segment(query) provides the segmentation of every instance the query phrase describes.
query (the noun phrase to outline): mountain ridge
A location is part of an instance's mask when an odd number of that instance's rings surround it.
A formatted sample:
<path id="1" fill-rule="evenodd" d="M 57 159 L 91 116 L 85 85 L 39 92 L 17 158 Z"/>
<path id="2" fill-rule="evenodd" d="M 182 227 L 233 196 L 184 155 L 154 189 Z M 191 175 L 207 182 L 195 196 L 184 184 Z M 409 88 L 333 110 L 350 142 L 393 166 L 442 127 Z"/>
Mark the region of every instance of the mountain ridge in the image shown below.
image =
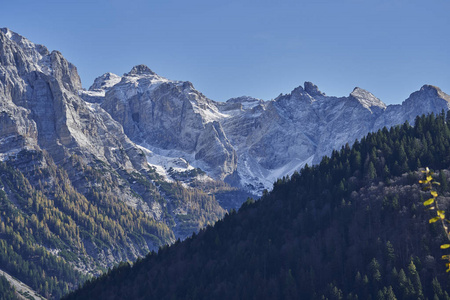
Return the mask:
<path id="1" fill-rule="evenodd" d="M 412 123 L 415 117 L 423 113 L 438 112 L 449 109 L 450 97 L 437 88 L 426 84 L 418 91 L 414 93 L 400 105 L 385 105 L 382 101 L 366 90 L 357 87 L 346 97 L 328 97 L 313 83 L 305 81 L 304 86 L 297 86 L 291 93 L 283 94 L 272 100 L 266 101 L 245 96 L 230 99 L 225 102 L 218 102 L 208 99 L 195 89 L 190 82 L 168 81 L 173 84 L 189 86 L 188 90 L 182 89 L 181 93 L 171 95 L 173 104 L 182 98 L 190 100 L 192 106 L 187 109 L 201 118 L 203 125 L 215 120 L 222 126 L 223 134 L 231 144 L 215 135 L 219 142 L 216 146 L 218 150 L 228 152 L 232 149 L 237 151 L 237 163 L 224 157 L 218 160 L 216 158 L 205 161 L 197 154 L 201 150 L 190 147 L 180 147 L 181 155 L 190 160 L 192 164 L 196 164 L 214 177 L 219 176 L 226 181 L 255 194 L 261 194 L 263 189 L 270 189 L 272 183 L 283 171 L 291 173 L 306 163 L 317 162 L 324 154 L 329 154 L 332 149 L 362 137 L 365 133 L 402 123 L 407 120 Z M 264 161 L 264 157 L 272 157 L 277 155 L 274 150 L 267 154 L 264 138 L 258 135 L 258 130 L 253 129 L 256 133 L 244 132 L 249 122 L 261 127 L 265 135 L 274 136 L 287 135 L 291 140 L 299 136 L 299 131 L 308 132 L 307 128 L 281 133 L 287 123 L 295 124 L 299 127 L 304 127 L 303 122 L 315 122 L 324 125 L 331 124 L 329 128 L 316 128 L 305 134 L 300 145 L 296 145 L 299 151 L 308 154 L 298 155 L 284 151 L 279 161 L 271 164 Z M 336 128 L 342 128 L 348 122 L 361 125 L 359 131 L 342 136 L 342 132 L 336 132 Z M 332 146 L 325 145 L 313 137 L 318 132 L 324 135 L 323 139 L 331 141 Z M 105 109 L 114 116 L 114 108 L 110 105 Z M 188 97 L 194 93 L 200 97 L 195 101 Z M 179 113 L 178 123 L 185 117 L 184 113 Z M 170 145 L 154 145 L 167 150 Z M 141 96 L 149 99 L 153 97 L 142 92 Z M 426 104 L 432 101 L 431 105 L 417 104 L 425 99 Z M 229 167 L 222 167 L 217 170 L 217 164 L 224 164 Z M 268 128 L 280 128 L 277 133 Z M 347 109 L 347 115 L 338 112 Z M 112 101 L 105 93 L 105 100 Z M 108 91 L 114 90 L 114 86 L 108 87 Z M 126 96 L 120 100 L 127 102 Z M 141 135 L 149 134 L 145 130 Z M 265 153 L 259 153 L 263 147 Z M 262 154 L 262 158 L 253 159 Z M 158 95 L 153 101 L 158 102 Z M 339 124 L 332 124 L 337 119 Z M 182 135 L 176 139 L 184 139 Z M 196 161 L 192 163 L 192 155 Z M 341 130 L 345 132 L 352 132 L 349 130 Z M 139 143 L 139 138 L 133 139 Z M 195 144 L 195 139 L 190 142 Z M 326 133 L 335 131 L 333 134 Z M 118 121 L 123 124 L 123 120 Z M 261 126 L 265 122 L 265 127 Z"/>

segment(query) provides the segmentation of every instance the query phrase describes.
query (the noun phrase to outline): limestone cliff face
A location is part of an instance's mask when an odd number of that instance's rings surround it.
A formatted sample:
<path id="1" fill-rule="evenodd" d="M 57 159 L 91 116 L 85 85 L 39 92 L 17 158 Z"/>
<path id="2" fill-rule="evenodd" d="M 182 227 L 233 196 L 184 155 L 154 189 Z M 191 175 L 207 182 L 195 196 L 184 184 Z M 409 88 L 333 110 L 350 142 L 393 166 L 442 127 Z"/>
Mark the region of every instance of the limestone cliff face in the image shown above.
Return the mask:
<path id="1" fill-rule="evenodd" d="M 78 96 L 78 92 L 81 88 L 81 82 L 75 66 L 70 63 L 57 51 L 50 52 L 43 46 L 34 44 L 23 37 L 6 29 L 0 29 L 0 121 L 3 126 L 0 129 L 1 139 L 0 148 L 4 149 L 2 156 L 15 153 L 24 148 L 31 149 L 44 149 L 50 153 L 56 162 L 63 160 L 67 153 L 75 153 L 83 157 L 87 160 L 99 159 L 124 168 L 141 168 L 145 163 L 144 159 L 139 159 L 139 151 L 125 135 L 121 126 L 98 106 L 87 103 Z M 122 151 L 111 149 L 127 149 L 128 153 L 124 156 Z"/>
<path id="2" fill-rule="evenodd" d="M 330 97 L 321 92 L 317 86 L 309 82 L 296 88 L 290 93 L 269 101 L 245 97 L 231 99 L 224 103 L 209 100 L 193 88 L 190 82 L 172 81 L 159 76 L 145 66 L 139 65 L 121 78 L 116 75 L 106 74 L 98 78 L 94 84 L 97 95 L 105 95 L 95 100 L 117 121 L 123 126 L 126 134 L 135 142 L 143 145 L 155 152 L 174 157 L 182 156 L 190 163 L 205 170 L 211 176 L 226 180 L 233 185 L 260 195 L 263 189 L 270 189 L 276 179 L 298 170 L 307 163 L 318 163 L 324 155 L 329 155 L 333 150 L 361 138 L 369 132 L 399 124 L 407 120 L 412 123 L 417 115 L 449 109 L 449 96 L 435 87 L 426 85 L 419 91 L 414 93 L 401 105 L 386 106 L 382 101 L 366 90 L 357 87 L 346 97 Z M 92 94 L 92 89 L 83 96 L 88 102 Z"/>
<path id="3" fill-rule="evenodd" d="M 318 163 L 324 155 L 329 155 L 332 151 L 361 138 L 369 132 L 403 123 L 408 120 L 412 125 L 416 116 L 425 113 L 447 111 L 450 106 L 450 97 L 437 88 L 427 85 L 411 95 L 402 105 L 393 105 L 387 106 L 372 94 L 360 88 L 355 88 L 348 97 L 330 97 L 321 92 L 314 84 L 306 82 L 303 87 L 296 88 L 290 94 L 282 95 L 271 101 L 263 101 L 247 97 L 232 99 L 219 106 L 222 113 L 228 116 L 221 121 L 226 135 L 237 152 L 238 160 L 237 169 L 232 182 L 260 194 L 264 188 L 270 189 L 276 179 L 298 170 L 307 163 Z"/>
<path id="4" fill-rule="evenodd" d="M 117 121 L 122 125 L 126 133 L 133 141 L 149 147 L 154 151 L 177 151 L 180 156 L 191 157 L 198 161 L 198 165 L 215 177 L 222 178 L 236 170 L 236 155 L 225 134 L 220 124 L 221 115 L 214 102 L 210 100 L 194 89 L 190 82 L 171 81 L 157 75 L 146 66 L 139 65 L 123 76 L 121 81 L 106 91 L 105 96 L 101 106 Z"/>
<path id="5" fill-rule="evenodd" d="M 0 146 L 2 158 L 22 148 L 43 148 L 50 152 L 56 161 L 63 158 L 66 152 L 79 153 L 87 160 L 96 158 L 129 170 L 145 168 L 146 163 L 134 143 L 146 147 L 154 154 L 171 159 L 183 158 L 191 165 L 201 168 L 214 178 L 227 180 L 234 185 L 258 194 L 265 188 L 270 189 L 276 179 L 299 169 L 307 163 L 317 163 L 334 149 L 338 149 L 346 143 L 352 143 L 369 132 L 402 123 L 407 120 L 412 124 L 417 115 L 449 109 L 450 97 L 437 88 L 426 84 L 401 104 L 387 106 L 372 94 L 360 88 L 356 88 L 346 97 L 330 97 L 321 92 L 317 86 L 309 82 L 296 88 L 290 93 L 269 101 L 245 97 L 231 99 L 224 103 L 212 101 L 196 90 L 190 82 L 174 81 L 161 77 L 144 65 L 139 65 L 121 77 L 109 72 L 97 78 L 88 91 L 82 90 L 80 80 L 75 67 L 64 59 L 58 51 L 50 52 L 43 46 L 37 45 L 4 28 L 0 33 L 0 123 Z"/>

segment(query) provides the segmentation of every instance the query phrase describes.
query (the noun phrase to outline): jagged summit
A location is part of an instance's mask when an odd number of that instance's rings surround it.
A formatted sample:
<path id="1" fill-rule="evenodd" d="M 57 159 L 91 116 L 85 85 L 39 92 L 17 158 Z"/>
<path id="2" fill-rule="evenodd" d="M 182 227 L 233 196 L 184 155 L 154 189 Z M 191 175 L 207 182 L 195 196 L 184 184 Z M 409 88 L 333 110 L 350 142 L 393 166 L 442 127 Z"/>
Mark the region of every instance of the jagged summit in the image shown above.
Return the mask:
<path id="1" fill-rule="evenodd" d="M 354 98 L 355 99 L 362 104 L 365 108 L 369 109 L 372 107 L 379 107 L 385 110 L 386 106 L 380 99 L 379 99 L 369 92 L 368 91 L 358 87 L 355 87 L 351 94 L 350 93 L 350 98 Z"/>
<path id="2" fill-rule="evenodd" d="M 281 95 L 271 102 L 249 97 L 240 97 L 229 100 L 225 103 L 212 101 L 198 91 L 188 81 L 174 81 L 158 75 L 145 65 L 137 65 L 122 76 L 107 73 L 97 78 L 88 91 L 82 90 L 75 67 L 65 60 L 59 52 L 50 53 L 4 27 L 0 32 L 0 78 L 5 86 L 0 86 L 0 100 L 9 101 L 9 111 L 17 110 L 13 118 L 17 122 L 22 122 L 20 129 L 31 131 L 23 136 L 33 141 L 45 136 L 44 145 L 62 145 L 67 148 L 87 149 L 100 157 L 111 155 L 102 148 L 93 144 L 103 142 L 104 136 L 94 134 L 97 129 L 91 127 L 100 112 L 106 121 L 111 117 L 132 141 L 152 148 L 169 157 L 181 157 L 193 165 L 218 178 L 234 174 L 233 182 L 249 191 L 259 193 L 265 188 L 269 189 L 276 178 L 292 173 L 306 163 L 317 163 L 322 156 L 343 145 L 380 128 L 399 124 L 407 120 L 411 123 L 417 115 L 432 112 L 439 112 L 450 107 L 450 97 L 434 86 L 426 85 L 412 95 L 401 105 L 387 107 L 382 101 L 366 90 L 357 87 L 346 97 L 328 97 L 314 84 L 308 81 L 288 94 Z M 36 118 L 37 127 L 28 124 L 27 109 L 31 110 Z M 21 89 L 12 89 L 9 82 L 22 82 Z M 110 131 L 98 125 L 102 134 Z M 35 99 L 29 98 L 29 91 L 34 91 Z M 108 144 L 120 148 L 111 140 Z M 82 97 L 89 105 L 81 101 L 78 96 Z M 16 109 L 16 103 L 24 106 Z M 2 79 L 3 74 L 7 74 L 8 78 Z M 50 90 L 44 82 L 50 83 Z"/>
<path id="3" fill-rule="evenodd" d="M 420 91 L 440 91 L 442 90 L 438 87 L 433 85 L 426 84 L 421 87 Z"/>
<path id="4" fill-rule="evenodd" d="M 2 50 L 0 63 L 7 68 L 14 68 L 17 61 L 21 65 L 17 68 L 19 72 L 28 72 L 34 70 L 40 71 L 46 74 L 50 74 L 52 71 L 52 63 L 49 56 L 50 53 L 45 46 L 33 43 L 24 37 L 14 32 L 7 28 L 0 28 L 0 50 Z"/>
<path id="5" fill-rule="evenodd" d="M 226 101 L 226 103 L 238 103 L 259 102 L 263 102 L 263 100 L 249 96 L 241 96 L 239 97 L 231 98 Z"/>
<path id="6" fill-rule="evenodd" d="M 45 46 L 41 45 L 37 45 L 33 43 L 21 35 L 5 27 L 6 28 L 0 28 L 0 32 L 4 34 L 7 38 L 17 43 L 22 46 L 26 45 L 24 44 L 35 46 L 39 46 L 44 48 L 47 49 Z"/>
<path id="7" fill-rule="evenodd" d="M 450 95 L 444 93 L 439 87 L 432 85 L 425 84 L 427 85 L 423 85 L 419 91 L 419 92 L 424 93 L 428 93 L 432 95 L 437 96 L 447 101 L 448 102 L 450 102 Z"/>
<path id="8" fill-rule="evenodd" d="M 314 98 L 319 97 L 326 97 L 325 93 L 321 92 L 317 86 L 311 82 L 306 81 L 305 83 L 304 81 L 304 87 L 300 85 L 292 90 L 291 93 L 284 95 L 285 94 L 281 94 L 276 98 L 275 99 L 276 101 L 282 99 L 300 99 L 312 101 Z"/>
<path id="9" fill-rule="evenodd" d="M 23 38 L 23 37 L 16 33 L 12 31 L 8 28 L 4 27 L 5 28 L 0 28 L 0 32 L 6 35 L 6 37 L 7 37 L 12 40 L 13 39 L 17 40 L 18 39 Z"/>
<path id="10" fill-rule="evenodd" d="M 104 90 L 106 90 L 110 88 L 119 82 L 120 82 L 121 78 L 121 77 L 113 73 L 108 72 L 100 76 L 95 79 L 93 84 L 90 86 L 89 91 Z"/>
<path id="11" fill-rule="evenodd" d="M 90 161 L 94 157 L 98 159 L 124 166 L 130 166 L 129 160 L 121 158 L 115 153 L 111 153 L 111 147 L 122 147 L 130 149 L 131 142 L 123 133 L 121 126 L 113 121 L 110 116 L 101 111 L 96 111 L 79 97 L 79 92 L 82 88 L 76 67 L 65 59 L 59 51 L 48 52 L 47 48 L 35 44 L 8 29 L 4 28 L 0 30 L 0 75 L 0 108 L 0 112 L 5 111 L 9 113 L 0 117 L 0 124 L 7 122 L 12 125 L 7 127 L 0 126 L 0 148 L 8 148 L 11 153 L 17 152 L 23 149 L 46 150 L 56 162 L 63 160 L 67 153 L 77 153 Z M 15 136 L 13 142 L 3 143 L 3 138 L 8 135 Z M 138 152 L 136 147 L 131 151 Z"/>
<path id="12" fill-rule="evenodd" d="M 125 74 L 124 75 L 124 76 L 139 75 L 155 75 L 157 74 L 150 69 L 150 68 L 143 64 L 141 64 L 133 67 L 131 71 Z"/>
<path id="13" fill-rule="evenodd" d="M 311 82 L 305 82 L 304 85 L 304 90 L 310 95 L 314 97 L 317 96 L 326 96 L 324 92 L 323 94 L 319 89 L 318 86 L 314 84 Z"/>
<path id="14" fill-rule="evenodd" d="M 450 96 L 442 91 L 440 88 L 432 85 L 427 84 L 422 86 L 420 90 L 412 93 L 409 97 L 409 98 L 404 101 L 407 103 L 423 103 L 421 104 L 427 103 L 434 99 L 442 99 L 446 101 L 448 106 L 450 107 Z"/>
<path id="15" fill-rule="evenodd" d="M 17 45 L 21 47 L 23 51 L 24 51 L 29 55 L 36 56 L 31 52 L 35 51 L 41 55 L 41 56 L 45 56 L 50 54 L 49 50 L 45 46 L 31 42 L 31 41 L 19 34 L 13 31 L 12 31 L 8 28 L 0 28 L 0 35 L 2 34 Z"/>

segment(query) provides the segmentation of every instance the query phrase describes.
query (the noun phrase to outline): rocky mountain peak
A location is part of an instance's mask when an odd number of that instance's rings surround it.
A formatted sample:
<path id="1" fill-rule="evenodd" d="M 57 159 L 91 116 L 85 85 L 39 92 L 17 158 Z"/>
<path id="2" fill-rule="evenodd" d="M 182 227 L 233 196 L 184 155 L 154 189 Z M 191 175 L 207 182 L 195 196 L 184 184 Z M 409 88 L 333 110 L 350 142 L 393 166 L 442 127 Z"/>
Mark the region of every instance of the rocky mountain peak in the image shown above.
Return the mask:
<path id="1" fill-rule="evenodd" d="M 296 87 L 293 91 L 292 89 L 291 95 L 300 95 L 304 93 L 305 91 L 302 86 L 300 86 Z"/>
<path id="2" fill-rule="evenodd" d="M 417 92 L 420 93 L 421 93 L 425 95 L 438 97 L 447 101 L 448 102 L 450 102 L 450 96 L 443 92 L 439 87 L 431 85 L 423 85 L 419 91 Z"/>
<path id="3" fill-rule="evenodd" d="M 248 96 L 241 96 L 239 97 L 231 98 L 226 101 L 226 103 L 231 104 L 237 104 L 235 103 L 241 104 L 244 109 L 249 107 L 246 106 L 256 106 L 256 105 L 264 103 L 264 101 L 260 99 L 255 98 Z"/>
<path id="4" fill-rule="evenodd" d="M 316 85 L 311 82 L 305 82 L 304 85 L 304 90 L 310 95 L 314 97 L 315 96 L 325 96 L 325 93 L 322 93 Z"/>
<path id="5" fill-rule="evenodd" d="M 440 88 L 437 87 L 432 85 L 426 84 L 421 87 L 420 91 L 432 91 L 434 92 L 441 91 Z"/>
<path id="6" fill-rule="evenodd" d="M 22 36 L 12 31 L 8 28 L 0 28 L 0 33 L 4 34 L 7 38 L 16 42 L 18 42 L 23 39 L 25 39 Z"/>
<path id="7" fill-rule="evenodd" d="M 404 105 L 408 107 L 412 114 L 417 112 L 426 108 L 429 112 L 436 111 L 436 107 L 446 106 L 448 110 L 450 107 L 450 96 L 443 92 L 438 87 L 431 85 L 423 85 L 420 90 L 413 93 L 404 101 Z"/>
<path id="8" fill-rule="evenodd" d="M 2 67 L 16 70 L 19 74 L 24 74 L 35 70 L 40 71 L 48 75 L 52 72 L 48 48 L 44 46 L 34 44 L 22 36 L 6 28 L 0 28 L 0 59 Z"/>
<path id="9" fill-rule="evenodd" d="M 45 46 L 33 43 L 24 37 L 12 31 L 8 28 L 0 28 L 0 35 L 2 34 L 8 39 L 12 41 L 18 45 L 24 51 L 28 54 L 30 54 L 30 51 L 36 51 L 42 56 L 48 55 L 49 53 L 48 49 Z"/>
<path id="10" fill-rule="evenodd" d="M 155 75 L 157 74 L 150 69 L 150 68 L 145 65 L 141 64 L 142 65 L 138 65 L 134 66 L 130 72 L 125 74 L 126 76 L 139 75 Z"/>
<path id="11" fill-rule="evenodd" d="M 386 106 L 382 101 L 366 90 L 363 89 L 356 86 L 350 95 L 350 98 L 354 98 L 355 99 L 359 102 L 366 108 L 370 109 L 372 107 L 378 107 L 384 109 L 386 108 Z"/>
<path id="12" fill-rule="evenodd" d="M 8 29 L 10 28 L 3 27 L 5 28 L 0 28 L 0 32 L 1 32 L 6 35 L 10 37 L 8 38 L 10 38 L 12 32 Z"/>
<path id="13" fill-rule="evenodd" d="M 116 84 L 120 82 L 121 78 L 121 77 L 113 73 L 108 72 L 100 76 L 95 79 L 93 84 L 89 87 L 89 91 L 107 90 L 109 89 Z"/>
<path id="14" fill-rule="evenodd" d="M 74 93 L 75 93 L 82 88 L 81 80 L 78 74 L 77 69 L 73 64 L 67 61 L 59 51 L 52 51 L 50 55 L 50 61 L 52 73 L 54 77 L 62 82 L 64 87 Z"/>

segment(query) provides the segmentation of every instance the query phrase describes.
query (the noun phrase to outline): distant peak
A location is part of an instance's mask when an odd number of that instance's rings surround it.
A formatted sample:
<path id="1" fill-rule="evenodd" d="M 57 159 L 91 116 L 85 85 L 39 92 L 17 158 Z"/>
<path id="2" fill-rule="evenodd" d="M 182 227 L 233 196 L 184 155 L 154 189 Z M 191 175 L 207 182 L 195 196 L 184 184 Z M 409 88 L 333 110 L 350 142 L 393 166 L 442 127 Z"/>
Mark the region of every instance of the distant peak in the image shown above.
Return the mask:
<path id="1" fill-rule="evenodd" d="M 355 95 L 353 96 L 360 95 L 366 95 L 368 94 L 373 95 L 373 94 L 364 89 L 363 89 L 359 87 L 355 87 L 352 92 L 351 95 Z"/>
<path id="2" fill-rule="evenodd" d="M 0 28 L 0 32 L 4 34 L 7 38 L 16 42 L 20 41 L 21 40 L 27 40 L 24 37 L 12 31 L 8 28 L 4 27 L 6 28 Z"/>
<path id="3" fill-rule="evenodd" d="M 235 103 L 252 102 L 260 102 L 263 100 L 248 96 L 241 96 L 239 97 L 231 98 L 226 101 L 226 102 L 231 103 Z"/>
<path id="4" fill-rule="evenodd" d="M 94 82 L 89 89 L 90 91 L 99 90 L 106 90 L 110 88 L 119 82 L 120 82 L 121 78 L 121 77 L 113 73 L 108 72 L 98 77 L 94 80 Z"/>
<path id="5" fill-rule="evenodd" d="M 322 93 L 316 85 L 311 82 L 305 82 L 304 85 L 304 89 L 309 95 L 314 96 L 325 96 L 325 93 Z"/>
<path id="6" fill-rule="evenodd" d="M 435 86 L 426 84 L 421 87 L 420 91 L 432 91 L 441 92 L 441 89 Z"/>
<path id="7" fill-rule="evenodd" d="M 448 95 L 442 91 L 439 87 L 427 84 L 425 85 L 423 85 L 419 91 L 415 93 L 411 94 L 411 96 L 417 93 L 418 93 L 431 96 L 436 96 L 440 98 L 444 99 L 448 102 L 450 102 L 450 95 Z"/>
<path id="8" fill-rule="evenodd" d="M 3 27 L 5 28 L 0 28 L 0 32 L 1 32 L 6 35 L 9 36 L 13 35 L 12 34 L 12 32 L 13 31 L 9 30 L 9 28 Z"/>
<path id="9" fill-rule="evenodd" d="M 15 32 L 10 30 L 11 29 L 4 27 L 6 28 L 0 28 L 0 32 L 1 32 L 9 39 L 15 42 L 19 42 L 28 41 L 28 43 L 33 44 L 26 39 L 26 38 Z"/>
<path id="10" fill-rule="evenodd" d="M 386 108 L 386 106 L 382 101 L 366 90 L 358 87 L 355 87 L 350 96 L 354 98 L 361 103 L 364 107 L 369 108 L 375 106 L 382 108 Z"/>
<path id="11" fill-rule="evenodd" d="M 106 73 L 102 75 L 102 76 L 107 79 L 109 79 L 113 77 L 119 77 L 119 76 L 113 73 L 109 72 Z"/>
<path id="12" fill-rule="evenodd" d="M 124 75 L 156 75 L 150 68 L 145 65 L 141 64 L 141 65 L 134 66 L 130 72 Z"/>

